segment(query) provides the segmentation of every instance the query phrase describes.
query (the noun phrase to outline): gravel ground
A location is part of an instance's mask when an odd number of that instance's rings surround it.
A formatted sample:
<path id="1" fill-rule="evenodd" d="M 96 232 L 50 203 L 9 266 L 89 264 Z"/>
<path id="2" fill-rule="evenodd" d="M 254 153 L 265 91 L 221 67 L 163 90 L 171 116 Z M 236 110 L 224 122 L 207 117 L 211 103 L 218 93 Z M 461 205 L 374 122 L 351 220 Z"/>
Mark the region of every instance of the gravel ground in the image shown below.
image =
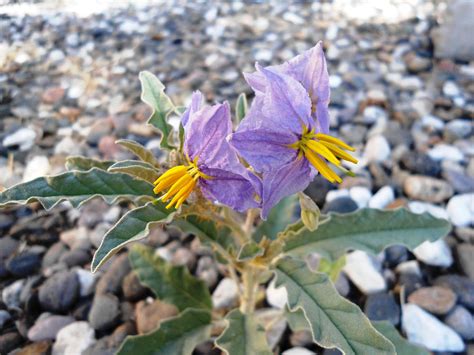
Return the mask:
<path id="1" fill-rule="evenodd" d="M 240 71 L 251 71 L 256 60 L 265 65 L 279 63 L 323 40 L 331 76 L 331 131 L 356 147 L 360 159 L 355 178 L 346 178 L 340 186 L 331 185 L 318 177 L 306 192 L 326 211 L 349 212 L 361 207 L 390 208 L 405 206 L 415 212 L 427 212 L 453 222 L 453 230 L 445 240 L 420 246 L 414 253 L 394 245 L 375 258 L 358 251 L 348 256 L 348 266 L 336 284 L 340 293 L 360 305 L 371 319 L 387 319 L 426 347 L 444 349 L 442 354 L 457 353 L 462 343 L 465 353 L 474 354 L 474 146 L 473 142 L 474 90 L 474 46 L 467 34 L 474 32 L 466 2 L 454 1 L 448 11 L 443 1 L 378 1 L 337 0 L 320 4 L 254 4 L 238 2 L 218 5 L 166 2 L 113 6 L 109 1 L 107 11 L 63 0 L 59 13 L 50 3 L 0 6 L 0 188 L 63 170 L 65 156 L 81 154 L 102 159 L 124 159 L 130 156 L 113 142 L 119 138 L 135 139 L 159 153 L 156 132 L 145 124 L 149 110 L 140 101 L 139 71 L 148 70 L 158 75 L 176 103 L 187 104 L 192 90 L 201 89 L 209 102 L 226 99 L 233 103 L 240 92 L 251 93 Z M 176 314 L 174 307 L 152 299 L 149 291 L 140 286 L 130 267 L 126 252 L 116 256 L 97 275 L 88 272 L 92 256 L 104 233 L 127 209 L 127 205 L 110 207 L 97 200 L 77 211 L 65 204 L 47 213 L 37 205 L 6 210 L 0 214 L 0 353 L 31 354 L 112 354 L 127 334 L 142 334 L 154 328 L 159 320 Z M 146 241 L 174 264 L 187 265 L 192 272 L 206 281 L 214 295 L 214 301 L 226 308 L 236 298 L 224 271 L 217 267 L 208 250 L 201 247 L 198 240 L 171 230 L 156 229 Z M 278 352 L 293 348 L 294 354 L 305 354 L 303 348 L 316 353 L 336 354 L 311 344 L 311 337 L 305 332 L 291 333 L 283 322 L 274 326 L 270 341 L 278 346 Z M 266 290 L 265 308 L 280 307 L 285 298 L 271 286 Z M 196 354 L 219 354 L 209 343 L 201 345 Z"/>

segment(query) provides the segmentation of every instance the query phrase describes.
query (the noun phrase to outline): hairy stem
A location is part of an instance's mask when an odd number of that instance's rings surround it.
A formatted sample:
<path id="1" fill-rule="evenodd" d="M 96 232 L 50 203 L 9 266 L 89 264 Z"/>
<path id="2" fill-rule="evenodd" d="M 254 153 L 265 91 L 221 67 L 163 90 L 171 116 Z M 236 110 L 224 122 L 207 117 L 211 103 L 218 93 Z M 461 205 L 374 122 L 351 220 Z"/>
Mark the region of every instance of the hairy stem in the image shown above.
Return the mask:
<path id="1" fill-rule="evenodd" d="M 244 313 L 249 314 L 253 313 L 255 308 L 256 284 L 255 270 L 251 266 L 247 266 L 243 273 L 242 277 L 243 281 L 243 295 L 241 299 L 241 311 Z"/>

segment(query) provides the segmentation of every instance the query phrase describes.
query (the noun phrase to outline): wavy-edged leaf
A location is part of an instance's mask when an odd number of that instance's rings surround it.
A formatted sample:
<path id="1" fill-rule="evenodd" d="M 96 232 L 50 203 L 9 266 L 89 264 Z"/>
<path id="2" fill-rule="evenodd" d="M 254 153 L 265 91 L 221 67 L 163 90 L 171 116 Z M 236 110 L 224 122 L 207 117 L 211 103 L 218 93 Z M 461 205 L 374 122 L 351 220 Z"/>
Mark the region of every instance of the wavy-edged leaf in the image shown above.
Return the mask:
<path id="1" fill-rule="evenodd" d="M 234 248 L 234 240 L 231 234 L 231 230 L 224 226 L 218 226 L 217 223 L 212 220 L 196 215 L 189 215 L 185 217 L 173 220 L 172 225 L 174 225 L 184 232 L 196 235 L 204 244 L 211 245 L 217 243 L 225 249 L 228 250 Z"/>
<path id="2" fill-rule="evenodd" d="M 133 268 L 142 283 L 151 289 L 160 300 L 175 305 L 181 312 L 187 308 L 191 308 L 211 310 L 212 306 L 211 296 L 205 282 L 194 277 L 185 266 L 174 266 L 156 255 L 152 249 L 140 244 L 135 244 L 130 252 L 129 257 Z"/>
<path id="3" fill-rule="evenodd" d="M 163 203 L 157 201 L 155 202 L 150 202 L 145 205 L 129 211 L 106 233 L 99 247 L 95 253 L 91 267 L 93 273 L 111 257 L 127 244 L 145 238 L 149 233 L 152 226 L 156 224 L 170 223 L 176 212 L 166 209 Z"/>
<path id="4" fill-rule="evenodd" d="M 127 174 L 107 172 L 97 168 L 94 168 L 88 171 L 72 171 L 53 176 L 40 177 L 28 182 L 18 184 L 0 193 L 0 207 L 10 204 L 24 204 L 36 201 L 40 202 L 45 209 L 50 209 L 62 201 L 67 200 L 76 208 L 94 197 L 101 197 L 108 203 L 113 203 L 121 198 L 125 198 L 133 200 L 144 197 L 153 198 L 153 185 L 143 180 L 134 178 Z"/>
<path id="5" fill-rule="evenodd" d="M 296 213 L 299 203 L 298 195 L 292 195 L 281 200 L 270 212 L 266 221 L 263 221 L 256 229 L 252 238 L 258 243 L 265 236 L 269 239 L 273 240 L 277 238 L 278 233 L 282 232 L 286 227 L 297 219 Z"/>
<path id="6" fill-rule="evenodd" d="M 104 161 L 85 157 L 81 156 L 71 156 L 67 158 L 66 157 L 66 161 L 65 165 L 67 170 L 76 170 L 85 171 L 89 170 L 93 168 L 97 168 L 102 170 L 106 170 L 116 162 L 114 161 Z"/>
<path id="7" fill-rule="evenodd" d="M 161 174 L 150 164 L 145 162 L 133 160 L 124 160 L 126 161 L 121 161 L 114 164 L 107 169 L 111 172 L 116 172 L 125 173 L 136 177 L 149 182 L 153 184 L 159 176 Z"/>
<path id="8" fill-rule="evenodd" d="M 340 296 L 326 274 L 322 273 L 312 273 L 308 268 L 305 262 L 287 257 L 282 259 L 277 263 L 275 271 L 276 277 L 275 287 L 285 286 L 288 294 L 288 304 L 290 311 L 302 309 L 311 329 L 313 340 L 323 347 L 328 348 L 336 347 L 347 355 L 380 355 L 385 354 L 396 355 L 395 349 L 391 342 L 377 332 L 363 313 L 357 306 Z"/>
<path id="9" fill-rule="evenodd" d="M 333 282 L 336 282 L 338 278 L 340 273 L 344 267 L 346 263 L 346 259 L 345 255 L 343 255 L 336 260 L 334 261 L 329 261 L 323 257 L 320 261 L 319 266 L 317 271 L 319 272 L 326 273 Z"/>
<path id="10" fill-rule="evenodd" d="M 430 355 L 431 352 L 418 346 L 412 344 L 406 339 L 402 337 L 394 326 L 390 322 L 386 321 L 371 321 L 376 330 L 390 340 L 395 347 L 398 355 Z"/>
<path id="11" fill-rule="evenodd" d="M 259 256 L 263 256 L 264 254 L 264 249 L 259 245 L 253 241 L 249 241 L 242 246 L 238 254 L 237 260 L 240 261 L 246 261 L 251 260 Z"/>
<path id="12" fill-rule="evenodd" d="M 143 71 L 139 73 L 139 79 L 141 83 L 142 89 L 141 99 L 152 108 L 153 111 L 147 122 L 160 130 L 162 134 L 160 147 L 167 149 L 174 149 L 174 146 L 170 145 L 169 141 L 172 130 L 172 126 L 167 121 L 167 117 L 171 112 L 175 111 L 175 107 L 169 97 L 164 93 L 165 87 L 158 78 L 148 71 Z"/>
<path id="13" fill-rule="evenodd" d="M 237 123 L 240 123 L 246 115 L 246 114 L 248 110 L 248 106 L 247 99 L 245 93 L 241 93 L 238 97 L 237 101 L 236 102 L 236 107 L 235 107 Z"/>
<path id="14" fill-rule="evenodd" d="M 117 141 L 114 143 L 121 145 L 132 153 L 144 162 L 148 163 L 155 167 L 159 167 L 159 162 L 155 158 L 152 152 L 137 142 L 130 140 L 122 139 Z"/>
<path id="15" fill-rule="evenodd" d="M 271 355 L 273 354 L 267 342 L 264 328 L 256 321 L 254 314 L 243 314 L 237 308 L 228 314 L 225 318 L 229 323 L 223 332 L 216 340 L 216 345 L 228 355 Z"/>
<path id="16" fill-rule="evenodd" d="M 208 311 L 192 309 L 188 309 L 176 317 L 163 321 L 158 329 L 146 335 L 127 337 L 117 354 L 122 355 L 138 354 L 143 355 L 191 355 L 195 347 L 210 338 L 211 326 L 211 315 Z"/>
<path id="17" fill-rule="evenodd" d="M 299 331 L 306 330 L 311 331 L 311 329 L 309 323 L 304 314 L 303 310 L 300 308 L 298 308 L 294 311 L 290 311 L 287 305 L 285 308 L 285 312 L 284 314 L 290 328 L 293 332 L 297 332 Z"/>
<path id="18" fill-rule="evenodd" d="M 449 222 L 443 219 L 438 219 L 427 213 L 421 214 L 414 214 L 405 209 L 383 211 L 375 209 L 363 209 L 356 212 L 343 215 L 333 213 L 328 221 L 321 223 L 317 231 L 311 232 L 305 229 L 288 237 L 284 249 L 285 253 L 294 256 L 304 256 L 315 251 L 332 262 L 350 250 L 362 250 L 373 254 L 377 254 L 390 245 L 404 245 L 410 249 L 414 248 L 427 240 L 434 241 L 447 235 L 451 228 Z"/>

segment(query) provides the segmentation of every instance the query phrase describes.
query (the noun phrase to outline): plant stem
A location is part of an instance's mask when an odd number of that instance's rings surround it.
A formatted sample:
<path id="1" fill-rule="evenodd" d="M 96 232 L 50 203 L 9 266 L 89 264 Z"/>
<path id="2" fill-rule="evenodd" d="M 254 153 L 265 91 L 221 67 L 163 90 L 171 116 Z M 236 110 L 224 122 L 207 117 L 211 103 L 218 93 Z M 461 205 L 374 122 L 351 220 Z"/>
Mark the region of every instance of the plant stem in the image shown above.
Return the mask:
<path id="1" fill-rule="evenodd" d="M 243 280 L 243 296 L 241 300 L 241 310 L 243 313 L 250 314 L 254 312 L 255 306 L 256 287 L 255 282 L 256 281 L 254 269 L 248 265 L 244 271 L 242 276 Z"/>

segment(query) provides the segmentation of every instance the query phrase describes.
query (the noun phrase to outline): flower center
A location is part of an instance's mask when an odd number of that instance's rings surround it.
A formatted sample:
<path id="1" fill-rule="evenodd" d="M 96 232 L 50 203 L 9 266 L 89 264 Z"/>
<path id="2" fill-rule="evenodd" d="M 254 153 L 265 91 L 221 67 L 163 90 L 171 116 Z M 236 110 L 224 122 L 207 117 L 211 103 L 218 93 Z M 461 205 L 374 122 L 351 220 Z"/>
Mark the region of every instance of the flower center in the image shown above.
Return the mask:
<path id="1" fill-rule="evenodd" d="M 354 163 L 359 162 L 344 150 L 355 151 L 355 149 L 342 141 L 332 136 L 320 133 L 314 133 L 314 129 L 310 130 L 304 126 L 301 138 L 297 141 L 289 146 L 290 148 L 298 150 L 298 158 L 300 159 L 304 156 L 323 176 L 332 183 L 336 182 L 341 183 L 342 179 L 329 167 L 328 162 L 333 164 L 345 173 L 349 175 L 354 175 L 350 171 L 341 166 L 341 160 L 345 160 Z"/>
<path id="2" fill-rule="evenodd" d="M 156 195 L 169 188 L 169 189 L 160 199 L 165 202 L 171 200 L 166 207 L 167 210 L 172 207 L 179 208 L 190 195 L 196 185 L 199 178 L 209 179 L 213 178 L 199 171 L 197 164 L 197 157 L 192 161 L 188 160 L 188 164 L 176 166 L 170 169 L 160 176 L 154 183 L 155 187 L 153 191 Z"/>

